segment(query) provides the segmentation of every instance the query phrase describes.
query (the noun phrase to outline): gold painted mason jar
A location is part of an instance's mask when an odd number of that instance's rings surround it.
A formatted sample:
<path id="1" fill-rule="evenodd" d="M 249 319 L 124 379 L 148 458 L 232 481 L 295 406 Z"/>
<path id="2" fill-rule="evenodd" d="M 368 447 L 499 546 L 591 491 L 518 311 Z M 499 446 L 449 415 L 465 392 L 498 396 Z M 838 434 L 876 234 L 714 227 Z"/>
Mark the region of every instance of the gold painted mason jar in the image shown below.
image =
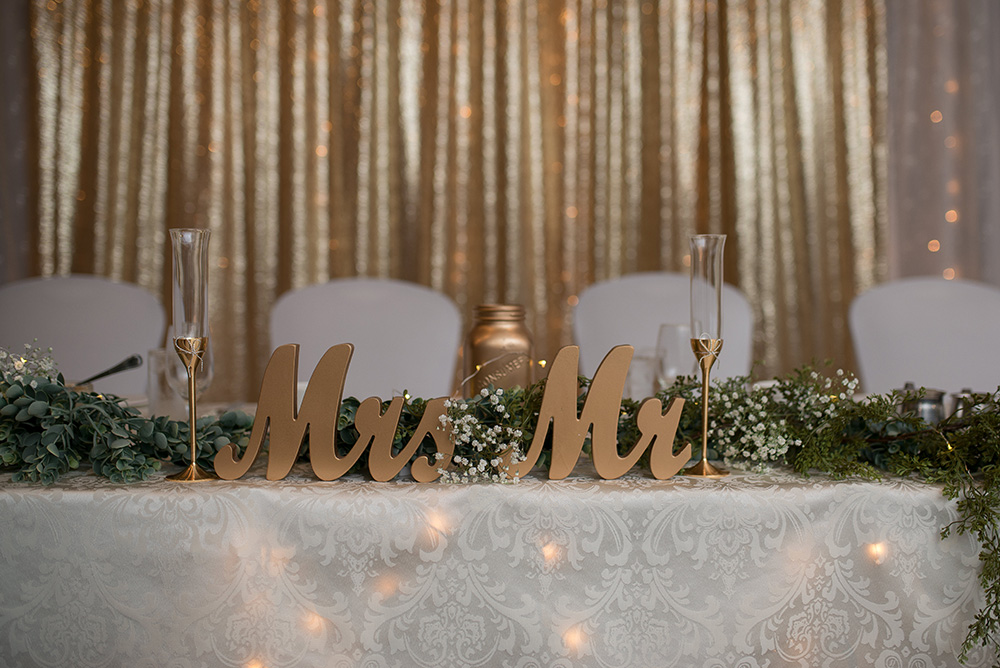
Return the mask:
<path id="1" fill-rule="evenodd" d="M 530 333 L 525 325 L 525 308 L 520 305 L 487 304 L 476 306 L 474 313 L 474 324 L 466 339 L 463 354 L 465 383 L 462 388 L 467 396 L 472 396 L 488 386 L 507 389 L 517 386 L 526 387 L 532 383 L 532 342 Z"/>

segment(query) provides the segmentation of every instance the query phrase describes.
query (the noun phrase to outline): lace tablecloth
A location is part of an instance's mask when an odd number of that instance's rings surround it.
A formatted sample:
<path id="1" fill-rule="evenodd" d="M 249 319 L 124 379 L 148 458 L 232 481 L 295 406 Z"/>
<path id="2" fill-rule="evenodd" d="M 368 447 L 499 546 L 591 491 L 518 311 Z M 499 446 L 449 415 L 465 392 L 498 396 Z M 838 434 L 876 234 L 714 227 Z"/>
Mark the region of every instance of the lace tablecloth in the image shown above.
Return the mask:
<path id="1" fill-rule="evenodd" d="M 302 470 L 282 482 L 267 482 L 261 477 L 187 485 L 161 480 L 119 487 L 83 473 L 49 488 L 12 482 L 0 475 L 0 653 L 3 666 L 256 667 L 656 666 L 770 668 L 781 666 L 919 668 L 959 665 L 955 656 L 983 593 L 977 583 L 978 547 L 968 536 L 940 539 L 939 530 L 956 517 L 954 502 L 945 502 L 938 488 L 910 481 L 848 482 L 781 474 L 733 476 L 717 482 L 678 478 L 663 482 L 637 475 L 604 482 L 585 473 L 560 482 L 532 478 L 510 486 L 315 481 Z M 967 665 L 990 665 L 992 652 L 978 651 Z"/>

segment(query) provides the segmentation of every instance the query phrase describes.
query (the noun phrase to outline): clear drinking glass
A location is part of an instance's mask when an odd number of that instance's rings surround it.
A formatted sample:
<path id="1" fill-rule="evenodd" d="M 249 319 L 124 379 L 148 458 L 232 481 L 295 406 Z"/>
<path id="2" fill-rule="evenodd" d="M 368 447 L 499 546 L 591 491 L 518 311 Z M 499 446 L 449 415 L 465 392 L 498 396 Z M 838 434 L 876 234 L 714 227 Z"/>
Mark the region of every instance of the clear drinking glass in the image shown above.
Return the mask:
<path id="1" fill-rule="evenodd" d="M 672 385 L 679 376 L 693 376 L 696 372 L 696 365 L 691 356 L 691 331 L 688 324 L 661 324 L 658 331 L 656 350 L 657 364 L 657 391 L 663 390 Z"/>
<path id="2" fill-rule="evenodd" d="M 648 347 L 635 348 L 626 378 L 625 395 L 629 398 L 636 400 L 644 399 L 652 395 L 657 390 L 658 371 L 659 365 L 656 350 Z"/>
<path id="3" fill-rule="evenodd" d="M 723 252 L 726 235 L 697 235 L 692 237 L 690 242 L 691 260 L 691 287 L 690 302 L 692 339 L 720 340 L 722 336 L 722 314 L 721 303 L 723 280 Z"/>
<path id="4" fill-rule="evenodd" d="M 171 229 L 170 233 L 173 253 L 172 288 L 172 327 L 175 338 L 203 338 L 208 336 L 208 245 L 211 231 L 203 229 Z"/>
<path id="5" fill-rule="evenodd" d="M 710 371 L 723 347 L 722 328 L 723 251 L 726 235 L 696 235 L 690 239 L 691 261 L 691 347 L 700 368 L 702 377 L 702 459 L 696 465 L 685 470 L 686 475 L 709 477 L 721 477 L 729 473 L 708 463 L 708 436 Z"/>
<path id="6" fill-rule="evenodd" d="M 197 374 L 202 365 L 208 346 L 208 243 L 211 231 L 200 229 L 170 229 L 173 262 L 172 269 L 172 336 L 173 348 L 183 364 L 187 375 L 191 462 L 188 468 L 168 479 L 190 482 L 217 478 L 198 466 L 196 434 L 197 414 Z"/>
<path id="7" fill-rule="evenodd" d="M 170 379 L 172 367 L 176 366 L 184 373 L 183 369 L 171 344 L 170 350 L 162 348 L 149 350 L 146 355 L 147 377 L 147 413 L 151 416 L 166 416 L 173 420 L 182 420 L 186 418 L 186 402 L 182 400 Z M 186 394 L 186 382 L 183 382 L 184 388 Z"/>

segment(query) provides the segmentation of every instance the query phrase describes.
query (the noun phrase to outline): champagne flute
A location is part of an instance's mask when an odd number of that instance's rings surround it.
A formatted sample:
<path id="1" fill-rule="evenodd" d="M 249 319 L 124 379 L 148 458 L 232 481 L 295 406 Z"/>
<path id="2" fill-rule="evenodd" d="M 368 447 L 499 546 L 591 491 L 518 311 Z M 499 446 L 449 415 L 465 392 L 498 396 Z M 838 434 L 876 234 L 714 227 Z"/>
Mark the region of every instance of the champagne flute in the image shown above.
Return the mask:
<path id="1" fill-rule="evenodd" d="M 726 235 L 696 235 L 690 239 L 691 259 L 691 347 L 702 373 L 702 460 L 684 471 L 685 475 L 716 478 L 728 475 L 728 471 L 717 468 L 708 462 L 708 437 L 710 370 L 716 361 L 723 345 L 721 321 L 722 317 L 721 302 L 723 279 L 723 251 Z"/>
<path id="2" fill-rule="evenodd" d="M 201 229 L 170 229 L 173 255 L 172 286 L 172 338 L 174 350 L 184 365 L 187 376 L 187 387 L 191 459 L 190 465 L 178 474 L 167 477 L 171 480 L 193 482 L 218 478 L 197 465 L 196 423 L 197 419 L 197 388 L 196 375 L 201 366 L 208 347 L 208 244 L 210 231 Z"/>

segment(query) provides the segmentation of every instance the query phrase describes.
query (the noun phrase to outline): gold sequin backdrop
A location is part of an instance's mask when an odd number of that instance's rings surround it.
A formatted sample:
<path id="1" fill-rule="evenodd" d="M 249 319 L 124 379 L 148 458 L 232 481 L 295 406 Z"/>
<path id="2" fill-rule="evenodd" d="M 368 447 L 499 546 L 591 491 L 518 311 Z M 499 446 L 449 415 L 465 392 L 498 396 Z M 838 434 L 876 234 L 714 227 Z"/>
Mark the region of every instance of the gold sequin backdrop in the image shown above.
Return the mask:
<path id="1" fill-rule="evenodd" d="M 30 29 L 38 77 L 38 264 L 42 273 L 90 272 L 139 283 L 168 299 L 168 227 L 196 226 L 212 228 L 211 319 L 216 345 L 216 398 L 253 398 L 269 352 L 266 327 L 270 305 L 285 291 L 334 277 L 360 275 L 395 277 L 425 284 L 452 296 L 467 315 L 478 302 L 523 302 L 542 357 L 571 342 L 571 308 L 579 291 L 596 281 L 640 270 L 685 270 L 688 235 L 697 232 L 727 232 L 726 278 L 749 294 L 757 320 L 756 352 L 766 374 L 824 356 L 851 364 L 845 313 L 851 297 L 880 277 L 884 220 L 884 8 L 881 0 L 659 0 L 35 0 Z"/>

